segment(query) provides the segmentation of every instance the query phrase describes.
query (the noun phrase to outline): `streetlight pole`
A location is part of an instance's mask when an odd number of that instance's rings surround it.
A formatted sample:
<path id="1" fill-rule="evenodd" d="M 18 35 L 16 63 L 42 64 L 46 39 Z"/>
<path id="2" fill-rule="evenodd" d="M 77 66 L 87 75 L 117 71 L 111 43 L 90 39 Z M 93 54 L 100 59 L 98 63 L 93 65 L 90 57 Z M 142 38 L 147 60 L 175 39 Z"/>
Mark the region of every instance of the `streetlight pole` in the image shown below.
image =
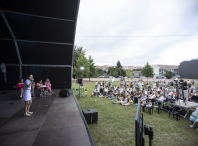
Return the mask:
<path id="1" fill-rule="evenodd" d="M 83 79 L 83 75 L 84 67 L 83 66 L 79 68 L 82 70 L 82 77 Z"/>

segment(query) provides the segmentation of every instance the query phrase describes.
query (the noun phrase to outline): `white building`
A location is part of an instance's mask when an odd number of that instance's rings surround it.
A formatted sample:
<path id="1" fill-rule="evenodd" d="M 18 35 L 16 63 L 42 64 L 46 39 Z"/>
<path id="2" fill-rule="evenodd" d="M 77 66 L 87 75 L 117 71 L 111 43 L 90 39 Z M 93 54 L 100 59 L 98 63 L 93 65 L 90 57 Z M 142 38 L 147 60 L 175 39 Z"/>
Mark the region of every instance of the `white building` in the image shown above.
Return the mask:
<path id="1" fill-rule="evenodd" d="M 175 75 L 179 75 L 179 65 L 154 65 L 152 66 L 155 74 L 155 76 L 164 76 L 166 72 L 166 71 L 170 71 L 175 73 Z"/>

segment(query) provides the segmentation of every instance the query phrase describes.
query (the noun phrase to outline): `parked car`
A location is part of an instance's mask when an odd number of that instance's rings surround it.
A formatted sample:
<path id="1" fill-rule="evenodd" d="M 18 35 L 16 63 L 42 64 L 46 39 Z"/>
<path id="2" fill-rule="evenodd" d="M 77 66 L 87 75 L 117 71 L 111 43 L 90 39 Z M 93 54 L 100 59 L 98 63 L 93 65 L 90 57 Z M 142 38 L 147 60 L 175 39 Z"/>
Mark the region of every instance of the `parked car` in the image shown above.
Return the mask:
<path id="1" fill-rule="evenodd" d="M 104 76 L 104 78 L 109 78 L 109 76 Z"/>
<path id="2" fill-rule="evenodd" d="M 123 78 L 123 76 L 119 76 L 118 78 Z"/>
<path id="3" fill-rule="evenodd" d="M 147 78 L 144 76 L 142 76 L 142 78 Z"/>
<path id="4" fill-rule="evenodd" d="M 97 78 L 102 78 L 102 76 L 98 76 Z"/>
<path id="5" fill-rule="evenodd" d="M 129 77 L 125 77 L 123 78 L 127 78 Z"/>

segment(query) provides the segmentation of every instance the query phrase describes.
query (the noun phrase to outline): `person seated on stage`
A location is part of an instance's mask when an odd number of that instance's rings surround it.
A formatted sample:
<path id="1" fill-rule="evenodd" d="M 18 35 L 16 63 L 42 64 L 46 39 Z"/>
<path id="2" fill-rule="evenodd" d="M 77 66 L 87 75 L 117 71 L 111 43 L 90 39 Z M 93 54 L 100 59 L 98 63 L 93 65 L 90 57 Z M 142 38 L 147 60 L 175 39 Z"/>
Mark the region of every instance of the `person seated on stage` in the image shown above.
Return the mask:
<path id="1" fill-rule="evenodd" d="M 50 91 L 50 96 L 52 93 L 50 81 L 47 77 L 44 83 L 44 85 L 49 86 L 45 88 L 49 93 Z"/>
<path id="2" fill-rule="evenodd" d="M 41 92 L 44 92 L 44 88 L 39 86 L 43 86 L 42 80 L 41 79 L 37 82 L 36 86 L 36 90 L 40 91 L 40 98 L 41 96 Z"/>
<path id="3" fill-rule="evenodd" d="M 198 106 L 195 111 L 194 111 L 190 117 L 190 122 L 191 120 L 192 125 L 190 125 L 191 129 L 193 127 L 195 123 L 198 123 Z M 198 128 L 197 129 L 198 131 Z"/>
<path id="4" fill-rule="evenodd" d="M 16 90 L 21 93 L 20 96 L 22 99 L 23 89 L 24 86 L 23 79 L 19 80 L 21 81 L 16 85 L 16 87 L 20 87 Z"/>
<path id="5" fill-rule="evenodd" d="M 124 106 L 128 106 L 133 104 L 133 102 L 129 95 L 128 95 L 127 99 L 128 97 L 128 102 L 124 104 Z"/>

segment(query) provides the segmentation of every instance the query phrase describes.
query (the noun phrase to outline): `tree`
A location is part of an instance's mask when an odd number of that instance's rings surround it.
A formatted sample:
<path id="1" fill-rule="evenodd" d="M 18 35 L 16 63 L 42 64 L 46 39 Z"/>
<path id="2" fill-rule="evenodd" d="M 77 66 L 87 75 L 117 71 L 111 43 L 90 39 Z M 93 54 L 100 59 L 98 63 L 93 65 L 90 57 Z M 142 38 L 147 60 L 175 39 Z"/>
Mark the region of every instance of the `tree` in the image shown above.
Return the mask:
<path id="1" fill-rule="evenodd" d="M 147 81 L 148 81 L 148 77 L 153 77 L 154 75 L 154 71 L 152 66 L 147 62 L 147 64 L 142 68 L 141 72 L 143 76 L 147 77 Z"/>
<path id="2" fill-rule="evenodd" d="M 88 62 L 89 66 L 89 80 L 90 82 L 90 77 L 95 77 L 96 75 L 96 69 L 94 65 L 96 63 L 94 63 L 92 58 L 91 57 L 90 55 L 89 58 Z"/>
<path id="3" fill-rule="evenodd" d="M 77 65 L 77 61 L 81 53 L 84 52 L 85 54 L 86 50 L 84 49 L 82 48 L 84 47 L 78 47 L 76 44 L 74 47 L 73 61 L 73 67 Z"/>
<path id="4" fill-rule="evenodd" d="M 104 71 L 100 68 L 95 69 L 97 70 L 97 74 L 98 76 L 102 76 L 104 72 L 102 72 Z"/>
<path id="5" fill-rule="evenodd" d="M 131 77 L 132 75 L 132 71 L 129 69 L 126 70 L 126 75 L 127 77 Z"/>
<path id="6" fill-rule="evenodd" d="M 116 71 L 114 71 L 113 75 L 115 76 L 113 77 L 118 77 L 118 72 Z"/>
<path id="7" fill-rule="evenodd" d="M 168 80 L 169 79 L 171 78 L 176 74 L 170 71 L 166 71 L 165 76 Z"/>
<path id="8" fill-rule="evenodd" d="M 116 68 L 117 67 L 118 68 L 122 68 L 120 61 L 118 60 Z"/>
<path id="9" fill-rule="evenodd" d="M 77 78 L 82 77 L 82 76 L 85 77 L 89 77 L 89 73 L 90 69 L 89 68 L 89 64 L 87 58 L 85 57 L 85 53 L 82 51 L 78 58 L 76 66 L 74 66 L 73 73 L 73 74 L 77 76 Z M 84 68 L 83 72 L 82 70 L 79 68 L 83 66 Z M 83 73 L 83 76 L 82 74 Z"/>

